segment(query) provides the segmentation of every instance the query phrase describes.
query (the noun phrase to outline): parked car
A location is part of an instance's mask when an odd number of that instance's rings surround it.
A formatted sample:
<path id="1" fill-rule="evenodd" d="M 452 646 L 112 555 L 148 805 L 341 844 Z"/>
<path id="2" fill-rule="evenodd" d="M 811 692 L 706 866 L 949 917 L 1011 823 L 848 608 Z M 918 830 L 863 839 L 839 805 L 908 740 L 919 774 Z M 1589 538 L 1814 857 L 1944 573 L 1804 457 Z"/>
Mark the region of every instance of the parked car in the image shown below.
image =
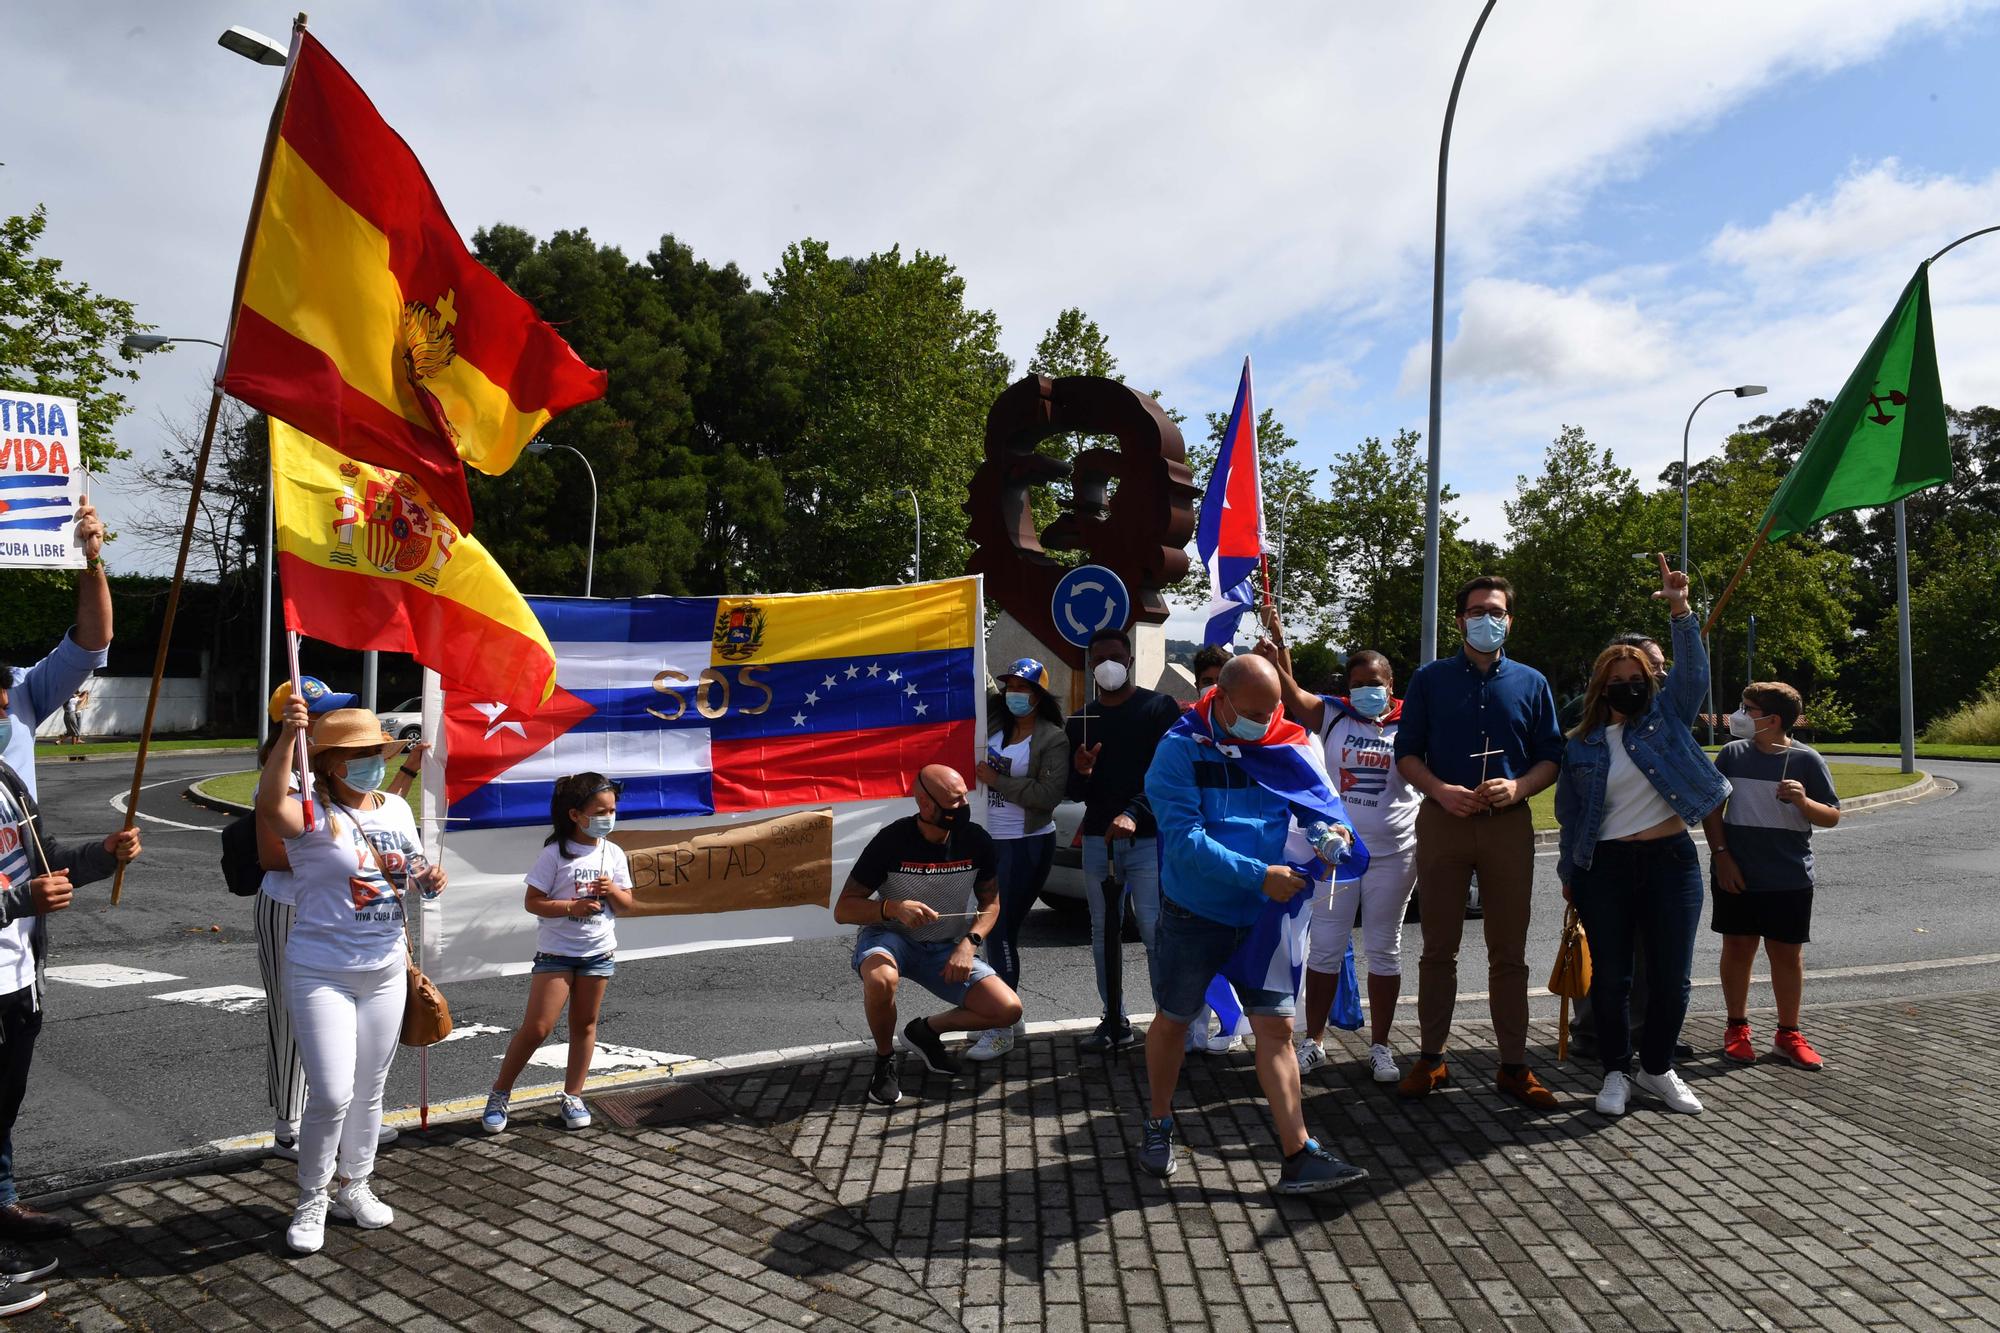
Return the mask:
<path id="1" fill-rule="evenodd" d="M 406 699 L 397 708 L 380 713 L 379 717 L 384 728 L 391 736 L 407 741 L 420 740 L 422 732 L 421 696 Z"/>

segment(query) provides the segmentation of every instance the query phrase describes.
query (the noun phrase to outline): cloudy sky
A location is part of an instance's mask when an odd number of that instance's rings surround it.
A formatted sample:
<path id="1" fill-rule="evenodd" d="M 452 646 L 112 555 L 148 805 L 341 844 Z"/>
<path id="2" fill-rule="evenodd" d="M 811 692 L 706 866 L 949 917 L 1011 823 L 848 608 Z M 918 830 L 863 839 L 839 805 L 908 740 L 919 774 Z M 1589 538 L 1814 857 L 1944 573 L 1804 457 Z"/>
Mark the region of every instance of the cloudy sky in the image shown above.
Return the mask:
<path id="1" fill-rule="evenodd" d="M 1227 409 L 1242 356 L 1254 356 L 1260 405 L 1275 408 L 1316 464 L 1358 440 L 1425 424 L 1432 216 L 1438 126 L 1474 0 L 1381 6 L 1060 3 L 616 4 L 571 0 L 561 5 L 344 3 L 313 11 L 314 30 L 416 148 L 462 229 L 504 220 L 540 233 L 580 225 L 638 258 L 670 230 L 704 256 L 765 274 L 786 242 L 811 234 L 851 254 L 899 244 L 947 254 L 967 278 L 971 301 L 997 311 L 1017 367 L 1061 307 L 1079 304 L 1103 325 L 1128 376 L 1191 414 Z M 1504 536 L 1503 500 L 1563 423 L 1580 424 L 1647 479 L 1677 453 L 1685 413 L 1709 388 L 1760 381 L 1770 398 L 1711 403 L 1695 426 L 1696 450 L 1711 450 L 1737 421 L 1835 391 L 1917 262 L 1957 234 L 2000 221 L 2000 151 L 1993 147 L 2000 13 L 1976 0 L 1813 0 L 1657 5 L 1501 0 L 1473 59 L 1453 140 L 1444 432 L 1446 474 L 1479 536 Z M 12 99 L 0 144 L 0 209 L 49 208 L 48 253 L 167 332 L 218 337 L 277 73 L 221 51 L 214 38 L 232 22 L 284 38 L 292 10 L 264 1 L 25 6 L 9 17 L 10 67 L 34 70 L 33 97 Z M 1955 404 L 2000 402 L 2000 237 L 1941 263 L 1933 289 L 1945 392 Z M 139 454 L 158 446 L 160 412 L 182 412 L 206 390 L 207 348 L 151 358 L 119 440 Z M 135 487 L 112 477 L 100 491 L 113 522 L 131 513 Z M 125 568 L 160 563 L 133 549 Z"/>

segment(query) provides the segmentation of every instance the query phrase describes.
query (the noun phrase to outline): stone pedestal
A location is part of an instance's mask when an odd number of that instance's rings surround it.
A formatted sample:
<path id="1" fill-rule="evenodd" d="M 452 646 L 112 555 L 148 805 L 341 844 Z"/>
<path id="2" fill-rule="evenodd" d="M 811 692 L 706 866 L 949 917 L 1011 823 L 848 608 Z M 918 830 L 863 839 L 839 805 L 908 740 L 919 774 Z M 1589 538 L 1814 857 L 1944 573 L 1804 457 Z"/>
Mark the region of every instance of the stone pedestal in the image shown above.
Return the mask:
<path id="1" fill-rule="evenodd" d="M 990 674 L 998 676 L 1016 659 L 1030 656 L 1044 663 L 1048 671 L 1047 689 L 1069 713 L 1084 706 L 1085 685 L 1082 673 L 1071 670 L 1050 647 L 1039 641 L 1009 613 L 1002 611 L 987 642 L 987 666 Z M 1138 624 L 1130 628 L 1133 643 L 1134 677 L 1139 685 L 1169 693 L 1183 700 L 1193 697 L 1192 682 L 1185 670 L 1172 667 L 1166 661 L 1166 634 L 1164 625 Z"/>

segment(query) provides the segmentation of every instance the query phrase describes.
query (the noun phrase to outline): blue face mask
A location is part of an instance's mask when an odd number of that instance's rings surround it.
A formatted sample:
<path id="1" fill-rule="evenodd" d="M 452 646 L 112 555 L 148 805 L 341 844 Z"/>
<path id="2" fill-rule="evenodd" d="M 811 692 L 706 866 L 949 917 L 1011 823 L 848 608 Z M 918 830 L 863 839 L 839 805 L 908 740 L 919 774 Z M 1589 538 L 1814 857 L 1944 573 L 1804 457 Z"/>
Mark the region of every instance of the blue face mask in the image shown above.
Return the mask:
<path id="1" fill-rule="evenodd" d="M 1351 688 L 1348 696 L 1350 704 L 1365 717 L 1378 718 L 1386 714 L 1390 703 L 1390 693 L 1387 687 L 1376 685 L 1362 685 Z"/>
<path id="2" fill-rule="evenodd" d="M 586 835 L 593 838 L 601 839 L 609 836 L 615 828 L 616 817 L 615 812 L 611 814 L 588 816 L 583 822 L 583 828 Z"/>
<path id="3" fill-rule="evenodd" d="M 1016 717 L 1026 717 L 1034 711 L 1035 701 L 1032 695 L 1027 693 L 1008 692 L 1005 696 L 1006 706 L 1011 714 Z"/>
<path id="4" fill-rule="evenodd" d="M 1230 735 L 1240 740 L 1251 742 L 1261 741 L 1269 732 L 1273 719 L 1268 719 L 1258 722 L 1239 715 L 1227 728 Z"/>
<path id="5" fill-rule="evenodd" d="M 0 717 L 0 751 L 3 751 L 10 742 L 13 731 L 13 723 L 11 717 Z"/>
<path id="6" fill-rule="evenodd" d="M 1466 643 L 1475 650 L 1484 653 L 1496 652 L 1502 645 L 1508 634 L 1508 620 L 1501 616 L 1481 615 L 1467 618 L 1464 633 Z"/>
<path id="7" fill-rule="evenodd" d="M 363 792 L 375 791 L 380 785 L 386 772 L 386 760 L 379 754 L 348 760 L 342 779 L 353 789 Z"/>

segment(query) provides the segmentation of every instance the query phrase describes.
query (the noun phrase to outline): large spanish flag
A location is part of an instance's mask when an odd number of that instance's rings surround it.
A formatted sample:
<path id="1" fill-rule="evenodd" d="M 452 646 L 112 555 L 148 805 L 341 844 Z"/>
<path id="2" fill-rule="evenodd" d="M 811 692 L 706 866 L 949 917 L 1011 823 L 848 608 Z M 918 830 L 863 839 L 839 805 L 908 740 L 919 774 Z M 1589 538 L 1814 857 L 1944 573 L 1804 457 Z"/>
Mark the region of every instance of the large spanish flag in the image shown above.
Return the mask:
<path id="1" fill-rule="evenodd" d="M 411 148 L 388 126 L 353 79 L 310 34 L 301 33 L 277 117 L 239 290 L 223 383 L 224 390 L 354 459 L 409 474 L 463 530 L 473 523 L 461 460 L 491 474 L 503 473 L 552 415 L 605 393 L 605 373 L 587 366 L 527 302 L 471 256 Z"/>
<path id="2" fill-rule="evenodd" d="M 555 689 L 555 656 L 546 632 L 505 573 L 474 537 L 460 531 L 410 477 L 351 460 L 276 419 L 270 422 L 278 563 L 288 628 L 351 649 L 408 652 L 452 685 L 528 715 L 535 712 Z"/>

